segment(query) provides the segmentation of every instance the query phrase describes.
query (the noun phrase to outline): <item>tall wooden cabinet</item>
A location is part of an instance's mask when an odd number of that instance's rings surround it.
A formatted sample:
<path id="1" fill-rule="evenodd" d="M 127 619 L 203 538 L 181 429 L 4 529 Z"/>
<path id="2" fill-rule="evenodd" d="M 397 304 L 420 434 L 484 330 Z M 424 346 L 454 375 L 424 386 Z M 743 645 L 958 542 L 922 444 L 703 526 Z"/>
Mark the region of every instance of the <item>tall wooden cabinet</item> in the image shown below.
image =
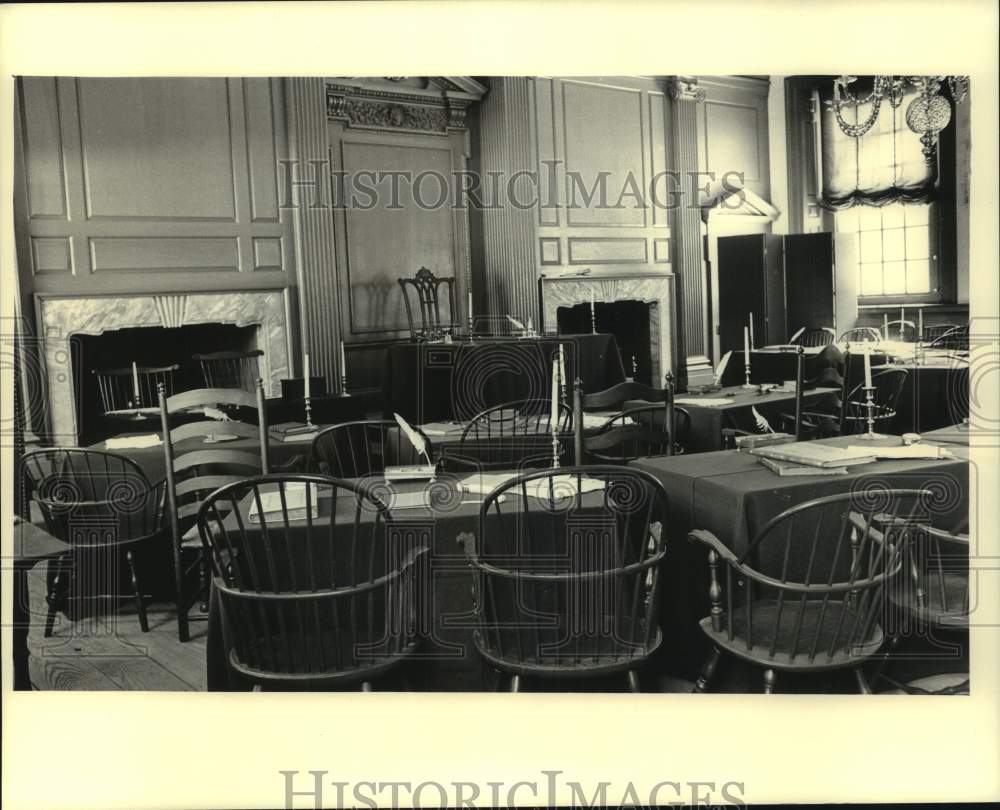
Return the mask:
<path id="1" fill-rule="evenodd" d="M 749 318 L 753 316 L 754 340 L 756 346 L 784 342 L 786 331 L 783 249 L 782 236 L 770 234 L 753 234 L 722 237 L 718 238 L 718 283 L 720 352 L 741 351 L 743 347 L 743 327 L 749 325 Z"/>
<path id="2" fill-rule="evenodd" d="M 800 328 L 831 327 L 839 334 L 855 325 L 857 318 L 857 294 L 856 239 L 852 235 L 824 233 L 784 235 L 762 234 L 718 237 L 718 287 L 720 352 L 743 349 L 743 330 L 752 312 L 756 346 L 785 343 Z"/>

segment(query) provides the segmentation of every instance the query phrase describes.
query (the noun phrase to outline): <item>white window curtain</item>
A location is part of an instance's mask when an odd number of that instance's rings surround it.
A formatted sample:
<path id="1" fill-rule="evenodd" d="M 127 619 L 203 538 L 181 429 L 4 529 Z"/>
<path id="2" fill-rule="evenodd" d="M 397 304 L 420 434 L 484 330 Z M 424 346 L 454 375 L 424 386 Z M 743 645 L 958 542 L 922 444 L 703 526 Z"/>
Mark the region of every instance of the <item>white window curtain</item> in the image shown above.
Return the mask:
<path id="1" fill-rule="evenodd" d="M 833 111 L 824 103 L 822 116 L 823 204 L 836 211 L 858 205 L 881 206 L 896 202 L 916 203 L 932 201 L 935 182 L 934 167 L 926 164 L 919 135 L 911 131 L 905 121 L 906 107 L 917 94 L 916 88 L 909 88 L 899 107 L 894 109 L 887 98 L 882 101 L 878 118 L 870 130 L 858 139 L 847 135 L 840 128 Z M 848 123 L 863 122 L 871 115 L 872 103 L 843 108 L 843 117 Z M 863 97 L 871 87 L 856 89 L 855 94 Z M 831 91 L 827 89 L 827 100 Z"/>

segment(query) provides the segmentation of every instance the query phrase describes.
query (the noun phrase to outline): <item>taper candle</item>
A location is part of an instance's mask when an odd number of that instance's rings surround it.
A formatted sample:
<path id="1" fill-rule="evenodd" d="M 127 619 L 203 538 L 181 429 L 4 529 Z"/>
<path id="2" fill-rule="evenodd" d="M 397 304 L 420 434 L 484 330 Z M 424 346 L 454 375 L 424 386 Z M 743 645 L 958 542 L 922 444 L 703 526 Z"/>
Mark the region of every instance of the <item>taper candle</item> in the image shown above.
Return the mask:
<path id="1" fill-rule="evenodd" d="M 565 367 L 565 361 L 564 346 L 560 342 L 559 347 L 559 352 L 558 356 L 559 360 L 559 372 L 561 384 L 565 385 L 567 379 Z"/>
<path id="2" fill-rule="evenodd" d="M 749 331 L 745 325 L 744 330 L 744 341 L 745 363 L 749 364 L 750 347 Z"/>
<path id="3" fill-rule="evenodd" d="M 865 386 L 872 389 L 871 362 L 870 352 L 867 348 L 864 352 L 864 372 Z"/>
<path id="4" fill-rule="evenodd" d="M 901 341 L 904 337 L 905 317 L 905 308 L 901 308 L 900 313 L 900 337 Z"/>
<path id="5" fill-rule="evenodd" d="M 346 378 L 346 348 L 345 343 L 342 339 L 340 342 L 340 358 L 341 376 Z"/>
<path id="6" fill-rule="evenodd" d="M 558 429 L 559 401 L 559 371 L 558 362 L 554 361 L 552 367 L 551 400 L 551 410 L 550 425 L 552 433 L 556 433 Z"/>
<path id="7" fill-rule="evenodd" d="M 753 314 L 751 311 L 749 314 L 749 334 L 750 346 L 751 348 L 755 347 L 754 332 L 754 323 Z"/>
<path id="8" fill-rule="evenodd" d="M 888 331 L 888 314 L 884 312 L 883 335 L 883 339 L 888 340 L 889 336 Z"/>
<path id="9" fill-rule="evenodd" d="M 923 310 L 921 307 L 918 311 L 918 337 L 922 339 L 924 331 L 923 322 Z"/>
<path id="10" fill-rule="evenodd" d="M 304 389 L 304 397 L 309 400 L 310 397 L 310 367 L 309 354 L 305 353 L 303 361 Z"/>
<path id="11" fill-rule="evenodd" d="M 139 380 L 136 362 L 132 362 L 133 389 L 134 393 L 134 405 L 136 409 L 141 407 L 140 395 Z"/>

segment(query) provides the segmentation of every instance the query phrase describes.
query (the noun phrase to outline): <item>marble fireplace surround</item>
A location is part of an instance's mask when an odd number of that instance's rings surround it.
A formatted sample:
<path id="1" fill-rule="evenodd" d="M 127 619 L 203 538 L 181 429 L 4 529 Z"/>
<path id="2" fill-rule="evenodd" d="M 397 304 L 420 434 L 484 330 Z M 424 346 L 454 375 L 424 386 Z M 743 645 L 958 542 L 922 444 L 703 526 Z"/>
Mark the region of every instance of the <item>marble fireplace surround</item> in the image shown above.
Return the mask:
<path id="1" fill-rule="evenodd" d="M 674 369 L 673 349 L 674 277 L 672 273 L 637 273 L 546 275 L 541 276 L 543 322 L 547 330 L 554 330 L 558 322 L 557 313 L 559 307 L 571 307 L 594 300 L 598 302 L 637 301 L 649 304 L 651 356 L 655 379 L 661 384 L 665 373 Z"/>
<path id="2" fill-rule="evenodd" d="M 86 297 L 36 294 L 36 316 L 43 342 L 47 404 L 47 431 L 52 442 L 58 445 L 75 445 L 78 440 L 77 412 L 74 393 L 71 338 L 75 335 L 97 335 L 109 330 L 140 327 L 176 328 L 187 325 L 213 323 L 256 327 L 256 347 L 263 350 L 260 367 L 266 396 L 280 396 L 280 379 L 290 377 L 290 358 L 291 346 L 289 304 L 286 290 L 255 290 L 251 291 L 166 294 L 134 294 L 90 296 Z"/>

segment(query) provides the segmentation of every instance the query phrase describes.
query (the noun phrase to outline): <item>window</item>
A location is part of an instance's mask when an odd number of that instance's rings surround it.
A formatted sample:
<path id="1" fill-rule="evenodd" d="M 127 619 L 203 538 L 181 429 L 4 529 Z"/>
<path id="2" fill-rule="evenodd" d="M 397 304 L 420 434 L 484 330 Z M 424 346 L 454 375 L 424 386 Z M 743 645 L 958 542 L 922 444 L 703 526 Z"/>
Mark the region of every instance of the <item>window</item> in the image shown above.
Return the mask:
<path id="1" fill-rule="evenodd" d="M 926 300 L 939 296 L 937 249 L 937 206 L 933 203 L 897 203 L 878 207 L 859 205 L 839 211 L 835 214 L 837 232 L 858 234 L 858 294 L 864 298 L 902 298 L 918 296 Z"/>

